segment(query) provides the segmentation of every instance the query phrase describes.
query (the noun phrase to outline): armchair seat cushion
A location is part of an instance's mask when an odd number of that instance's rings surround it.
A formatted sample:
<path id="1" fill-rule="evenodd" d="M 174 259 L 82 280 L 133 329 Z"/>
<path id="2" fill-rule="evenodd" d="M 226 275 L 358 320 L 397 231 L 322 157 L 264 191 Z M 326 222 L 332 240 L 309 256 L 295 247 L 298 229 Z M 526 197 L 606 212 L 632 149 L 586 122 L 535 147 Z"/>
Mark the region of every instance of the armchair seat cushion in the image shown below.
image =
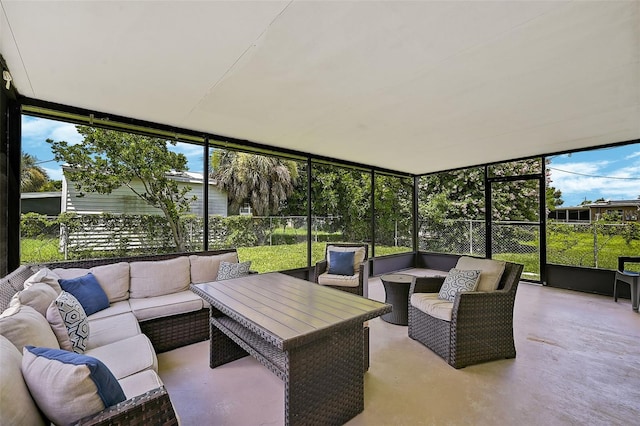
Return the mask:
<path id="1" fill-rule="evenodd" d="M 410 305 L 433 317 L 449 322 L 451 322 L 453 309 L 453 302 L 439 298 L 439 293 L 413 293 L 410 298 Z"/>
<path id="2" fill-rule="evenodd" d="M 326 273 L 324 273 L 319 275 L 317 280 L 319 285 L 324 285 L 346 287 L 359 287 L 359 275 L 337 275 Z"/>

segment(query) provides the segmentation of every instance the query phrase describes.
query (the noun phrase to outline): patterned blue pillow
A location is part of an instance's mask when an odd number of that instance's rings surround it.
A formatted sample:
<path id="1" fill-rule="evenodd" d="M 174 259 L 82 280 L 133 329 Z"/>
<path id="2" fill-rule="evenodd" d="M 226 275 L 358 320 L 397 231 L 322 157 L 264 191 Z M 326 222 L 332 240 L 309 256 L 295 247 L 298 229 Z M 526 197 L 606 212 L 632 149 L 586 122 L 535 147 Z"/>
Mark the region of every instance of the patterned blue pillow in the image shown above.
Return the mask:
<path id="1" fill-rule="evenodd" d="M 219 267 L 217 277 L 218 281 L 236 278 L 248 275 L 250 270 L 251 262 L 252 261 L 248 261 L 239 263 L 232 263 L 224 261 L 221 261 Z"/>
<path id="2" fill-rule="evenodd" d="M 443 300 L 454 301 L 456 294 L 462 291 L 474 291 L 478 284 L 481 272 L 480 270 L 461 270 L 454 268 L 452 268 L 447 275 L 439 292 L 438 298 Z"/>
<path id="3" fill-rule="evenodd" d="M 24 346 L 21 370 L 24 379 L 35 402 L 49 420 L 56 424 L 69 424 L 126 400 L 126 397 L 120 385 L 112 373 L 102 362 L 95 358 L 63 350 L 28 346 Z"/>
<path id="4" fill-rule="evenodd" d="M 89 336 L 89 326 L 87 317 L 81 305 L 73 295 L 63 290 L 58 297 L 54 300 L 48 308 L 46 313 L 46 317 L 59 343 L 61 349 L 78 353 L 84 353 Z"/>
<path id="5" fill-rule="evenodd" d="M 109 307 L 109 301 L 107 296 L 95 277 L 91 272 L 83 276 L 71 279 L 60 279 L 59 283 L 62 289 L 72 294 L 81 304 L 87 316 Z"/>
<path id="6" fill-rule="evenodd" d="M 328 273 L 332 275 L 339 275 L 350 276 L 354 275 L 354 251 L 329 251 L 329 256 L 330 262 L 328 270 Z"/>

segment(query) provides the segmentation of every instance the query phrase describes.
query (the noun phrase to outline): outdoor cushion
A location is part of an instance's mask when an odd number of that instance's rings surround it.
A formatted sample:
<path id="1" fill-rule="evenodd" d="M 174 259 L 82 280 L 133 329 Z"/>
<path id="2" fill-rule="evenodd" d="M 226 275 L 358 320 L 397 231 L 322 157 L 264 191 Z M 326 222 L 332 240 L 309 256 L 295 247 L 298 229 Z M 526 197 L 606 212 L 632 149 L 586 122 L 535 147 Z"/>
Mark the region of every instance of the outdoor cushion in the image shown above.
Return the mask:
<path id="1" fill-rule="evenodd" d="M 29 288 L 32 284 L 37 283 L 43 283 L 49 286 L 55 290 L 58 295 L 62 291 L 58 281 L 61 277 L 55 273 L 47 268 L 42 268 L 33 275 L 26 279 L 23 286 L 25 289 Z"/>
<path id="2" fill-rule="evenodd" d="M 331 263 L 331 252 L 354 252 L 354 259 L 353 261 L 354 265 L 353 269 L 355 274 L 359 273 L 359 268 L 360 264 L 364 261 L 365 255 L 365 247 L 342 247 L 330 245 L 327 248 L 327 262 L 329 266 Z"/>
<path id="3" fill-rule="evenodd" d="M 236 278 L 246 276 L 249 274 L 251 263 L 251 261 L 248 261 L 240 263 L 232 263 L 224 261 L 221 261 L 219 267 L 217 279 L 218 281 Z"/>
<path id="4" fill-rule="evenodd" d="M 91 272 L 82 276 L 70 279 L 59 279 L 60 286 L 63 290 L 72 294 L 82 306 L 86 315 L 90 315 L 94 313 L 109 307 L 109 301 L 107 296 L 95 277 Z"/>
<path id="5" fill-rule="evenodd" d="M 94 267 L 89 270 L 94 275 L 106 294 L 110 303 L 113 303 L 126 300 L 129 298 L 130 277 L 130 268 L 128 262 L 119 262 L 117 263 Z"/>
<path id="6" fill-rule="evenodd" d="M 200 283 L 216 281 L 221 260 L 231 263 L 238 263 L 238 256 L 236 252 L 231 252 L 218 255 L 207 256 L 191 255 L 189 258 L 191 269 L 191 283 Z"/>
<path id="7" fill-rule="evenodd" d="M 35 345 L 54 348 L 59 348 L 59 343 L 47 320 L 33 308 L 17 304 L 9 307 L 0 316 L 0 333 L 15 345 L 20 352 L 25 345 Z"/>
<path id="8" fill-rule="evenodd" d="M 336 251 L 329 251 L 330 255 L 331 261 L 328 265 L 328 273 L 332 275 L 344 275 L 349 276 L 353 275 L 354 271 L 354 263 L 353 261 L 355 252 L 351 251 L 340 252 Z"/>
<path id="9" fill-rule="evenodd" d="M 140 334 L 141 330 L 138 322 L 135 316 L 130 312 L 117 315 L 93 320 L 89 320 L 90 338 L 87 345 L 87 350 L 97 347 L 102 346 Z"/>
<path id="10" fill-rule="evenodd" d="M 102 318 L 119 315 L 123 313 L 132 312 L 130 305 L 128 300 L 113 303 L 107 308 L 88 316 L 88 320 L 90 321 Z"/>
<path id="11" fill-rule="evenodd" d="M 33 425 L 37 426 L 44 425 L 45 422 L 30 394 L 21 372 L 22 354 L 9 340 L 0 335 L 0 425 Z"/>
<path id="12" fill-rule="evenodd" d="M 90 331 L 86 315 L 81 305 L 73 295 L 63 290 L 58 297 L 53 301 L 47 310 L 46 317 L 57 339 L 61 349 L 83 354 L 85 351 Z"/>
<path id="13" fill-rule="evenodd" d="M 50 421 L 58 425 L 66 425 L 74 422 L 86 416 L 94 414 L 105 408 L 126 400 L 125 394 L 115 377 L 103 363 L 94 358 L 58 349 L 38 348 L 31 346 L 26 346 L 23 351 L 23 356 L 21 370 L 30 392 L 39 407 Z"/>
<path id="14" fill-rule="evenodd" d="M 439 298 L 453 302 L 457 293 L 464 291 L 474 291 L 477 287 L 481 271 L 479 270 L 461 270 L 454 268 L 452 268 L 447 275 L 439 292 Z"/>
<path id="15" fill-rule="evenodd" d="M 185 256 L 172 259 L 159 261 L 130 262 L 130 298 L 141 298 L 159 296 L 184 291 L 189 289 L 190 279 L 190 267 L 189 258 Z"/>
<path id="16" fill-rule="evenodd" d="M 58 296 L 58 292 L 48 284 L 41 282 L 34 283 L 24 290 L 20 291 L 15 294 L 10 302 L 10 305 L 17 303 L 25 306 L 29 306 L 33 308 L 44 317 L 48 307 L 54 299 Z"/>
<path id="17" fill-rule="evenodd" d="M 157 363 L 157 358 L 151 342 L 145 334 L 139 334 L 134 336 L 105 345 L 87 350 L 84 354 L 96 358 L 104 363 L 118 380 L 136 373 L 146 370 L 152 370 L 157 372 L 158 368 Z"/>
<path id="18" fill-rule="evenodd" d="M 318 284 L 325 285 L 335 286 L 350 287 L 359 287 L 359 277 L 356 275 L 346 276 L 348 275 L 335 275 L 327 273 L 323 273 L 318 276 Z"/>
<path id="19" fill-rule="evenodd" d="M 431 316 L 445 321 L 450 322 L 452 318 L 453 302 L 452 302 L 438 298 L 438 293 L 412 293 L 410 300 L 411 305 L 423 312 Z"/>
<path id="20" fill-rule="evenodd" d="M 59 279 L 71 279 L 79 277 L 85 275 L 90 272 L 90 269 L 82 268 L 56 268 L 51 271 L 55 274 L 59 276 Z"/>
<path id="21" fill-rule="evenodd" d="M 166 295 L 140 299 L 130 299 L 129 302 L 133 313 L 139 322 L 141 321 L 201 310 L 203 307 L 202 299 L 192 291 L 188 290 L 182 292 L 174 293 Z"/>
<path id="22" fill-rule="evenodd" d="M 458 261 L 455 268 L 463 270 L 482 270 L 476 291 L 481 291 L 486 292 L 495 291 L 498 287 L 501 278 L 505 268 L 506 263 L 502 261 L 490 259 L 482 259 L 465 256 L 461 256 Z"/>
<path id="23" fill-rule="evenodd" d="M 127 377 L 123 378 L 118 381 L 123 390 L 126 397 L 128 399 L 141 395 L 149 391 L 157 388 L 163 385 L 163 384 L 158 374 L 151 370 L 146 370 Z"/>

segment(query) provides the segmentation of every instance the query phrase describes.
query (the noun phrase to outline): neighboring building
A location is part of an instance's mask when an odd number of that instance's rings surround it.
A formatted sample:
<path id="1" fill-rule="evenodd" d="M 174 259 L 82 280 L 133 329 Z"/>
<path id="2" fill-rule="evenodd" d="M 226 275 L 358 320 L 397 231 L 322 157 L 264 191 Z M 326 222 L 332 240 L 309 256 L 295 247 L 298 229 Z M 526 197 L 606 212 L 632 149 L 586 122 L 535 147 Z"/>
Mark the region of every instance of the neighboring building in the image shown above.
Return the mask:
<path id="1" fill-rule="evenodd" d="M 160 209 L 150 206 L 126 187 L 121 187 L 108 194 L 86 193 L 80 194 L 73 183 L 67 180 L 65 171 L 69 168 L 63 166 L 62 199 L 62 212 L 75 212 L 79 214 L 97 214 L 102 213 L 125 214 L 162 214 Z M 203 189 L 203 173 L 185 172 L 171 174 L 170 178 L 177 181 L 180 189 L 188 185 L 191 189 L 186 196 L 191 197 L 197 197 L 196 201 L 192 202 L 190 213 L 199 216 L 203 213 L 202 193 Z M 209 186 L 209 215 L 228 216 L 227 207 L 228 203 L 226 193 L 218 189 L 210 179 Z M 133 184 L 143 193 L 144 191 L 141 181 Z"/>
<path id="2" fill-rule="evenodd" d="M 610 200 L 604 201 L 572 207 L 559 207 L 549 213 L 549 219 L 567 222 L 590 222 L 602 219 L 605 215 L 618 217 L 621 222 L 640 222 L 640 199 L 636 200 Z"/>
<path id="3" fill-rule="evenodd" d="M 61 211 L 61 202 L 62 194 L 59 190 L 54 192 L 29 192 L 21 193 L 21 214 L 30 213 L 36 213 L 48 216 L 58 216 Z"/>

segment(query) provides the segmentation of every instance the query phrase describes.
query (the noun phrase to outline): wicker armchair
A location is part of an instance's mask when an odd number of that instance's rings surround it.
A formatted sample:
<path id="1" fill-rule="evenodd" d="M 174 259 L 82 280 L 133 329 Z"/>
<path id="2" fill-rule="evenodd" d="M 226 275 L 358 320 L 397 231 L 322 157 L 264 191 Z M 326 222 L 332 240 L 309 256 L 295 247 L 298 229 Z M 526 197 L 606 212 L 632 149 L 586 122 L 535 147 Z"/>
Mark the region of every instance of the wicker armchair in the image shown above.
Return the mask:
<path id="1" fill-rule="evenodd" d="M 409 303 L 408 333 L 411 338 L 425 345 L 455 368 L 460 368 L 488 361 L 516 357 L 513 333 L 513 314 L 516 291 L 524 265 L 507 262 L 497 290 L 492 292 L 463 292 L 457 294 L 453 303 L 451 322 L 433 317 Z M 413 293 L 438 293 L 445 277 L 420 277 L 415 280 L 410 289 L 409 301 Z"/>
<path id="2" fill-rule="evenodd" d="M 364 261 L 360 263 L 358 271 L 358 286 L 354 287 L 334 285 L 325 285 L 328 287 L 355 294 L 362 296 L 366 296 L 368 279 L 368 245 L 364 244 L 338 244 L 332 243 L 326 245 L 325 252 L 325 259 L 316 263 L 314 271 L 314 282 L 318 284 L 320 275 L 326 273 L 328 270 L 328 252 L 330 247 L 336 247 L 347 248 L 351 247 L 356 248 L 364 247 Z"/>

